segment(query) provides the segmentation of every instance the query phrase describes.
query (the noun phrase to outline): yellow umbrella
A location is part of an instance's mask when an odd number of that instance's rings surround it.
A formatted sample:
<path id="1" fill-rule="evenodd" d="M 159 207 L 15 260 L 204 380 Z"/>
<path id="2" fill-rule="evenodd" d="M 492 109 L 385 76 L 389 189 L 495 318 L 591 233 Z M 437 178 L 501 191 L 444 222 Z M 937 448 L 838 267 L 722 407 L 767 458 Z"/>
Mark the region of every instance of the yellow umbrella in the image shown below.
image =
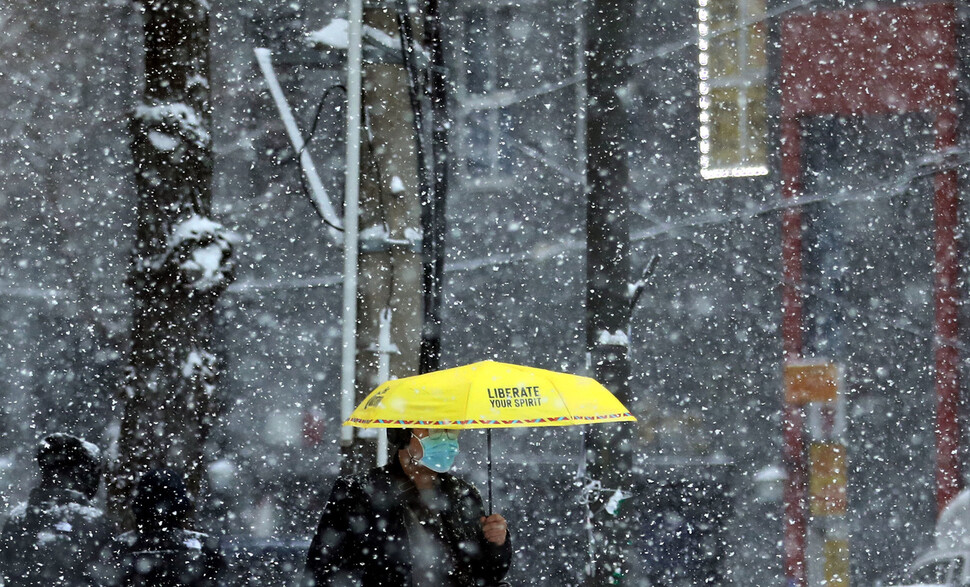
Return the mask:
<path id="1" fill-rule="evenodd" d="M 403 428 L 458 429 L 559 426 L 636 420 L 609 390 L 591 378 L 534 368 L 491 361 L 484 361 L 463 366 L 390 381 L 379 386 L 356 408 L 344 424 L 364 428 Z"/>
<path id="2" fill-rule="evenodd" d="M 612 422 L 635 421 L 634 417 L 610 391 L 593 379 L 576 375 L 491 361 L 484 361 L 458 367 L 390 381 L 376 387 L 353 412 L 344 425 L 371 428 L 488 429 L 489 501 L 491 505 L 491 428 L 563 426 Z"/>

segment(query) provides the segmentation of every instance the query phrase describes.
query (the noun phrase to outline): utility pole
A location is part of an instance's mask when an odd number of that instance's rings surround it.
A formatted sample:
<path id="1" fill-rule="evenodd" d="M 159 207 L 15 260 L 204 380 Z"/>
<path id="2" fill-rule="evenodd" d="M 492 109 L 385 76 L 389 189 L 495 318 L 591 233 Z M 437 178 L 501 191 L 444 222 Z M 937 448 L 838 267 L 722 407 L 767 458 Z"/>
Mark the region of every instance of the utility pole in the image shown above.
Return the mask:
<path id="1" fill-rule="evenodd" d="M 212 141 L 210 104 L 208 3 L 200 0 L 149 0 L 144 2 L 145 76 L 144 100 L 135 108 L 132 127 L 138 201 L 135 242 L 129 281 L 133 291 L 132 346 L 127 380 L 121 400 L 124 406 L 119 443 L 119 462 L 110 486 L 110 506 L 119 515 L 137 478 L 148 469 L 165 466 L 183 472 L 190 490 L 197 495 L 205 467 L 203 450 L 208 434 L 221 409 L 216 392 L 219 362 L 212 350 L 214 304 L 232 279 L 232 234 L 211 218 Z"/>
<path id="2" fill-rule="evenodd" d="M 628 206 L 629 187 L 628 148 L 625 133 L 628 123 L 622 94 L 628 81 L 631 42 L 629 28 L 635 14 L 633 0 L 592 0 L 588 6 L 586 54 L 587 88 L 587 284 L 586 307 L 587 349 L 593 375 L 626 405 L 630 404 L 628 338 L 630 311 L 630 276 Z M 608 488 L 627 488 L 632 467 L 634 427 L 627 424 L 592 426 L 586 431 L 588 472 Z M 622 510 L 612 517 L 601 507 L 601 517 L 593 521 L 598 542 L 589 580 L 591 585 L 620 584 L 623 573 L 623 550 L 628 532 Z"/>

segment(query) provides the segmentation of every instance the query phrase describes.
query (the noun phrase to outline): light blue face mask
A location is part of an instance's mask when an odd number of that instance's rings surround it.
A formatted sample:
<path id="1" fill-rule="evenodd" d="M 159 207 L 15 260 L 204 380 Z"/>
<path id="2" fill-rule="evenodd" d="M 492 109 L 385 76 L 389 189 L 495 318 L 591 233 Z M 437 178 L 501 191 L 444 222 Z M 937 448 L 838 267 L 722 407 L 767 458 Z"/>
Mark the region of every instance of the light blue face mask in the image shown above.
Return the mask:
<path id="1" fill-rule="evenodd" d="M 459 451 L 458 432 L 450 430 L 432 430 L 426 438 L 417 438 L 422 447 L 423 455 L 418 461 L 419 464 L 439 473 L 447 472 L 452 466 Z"/>

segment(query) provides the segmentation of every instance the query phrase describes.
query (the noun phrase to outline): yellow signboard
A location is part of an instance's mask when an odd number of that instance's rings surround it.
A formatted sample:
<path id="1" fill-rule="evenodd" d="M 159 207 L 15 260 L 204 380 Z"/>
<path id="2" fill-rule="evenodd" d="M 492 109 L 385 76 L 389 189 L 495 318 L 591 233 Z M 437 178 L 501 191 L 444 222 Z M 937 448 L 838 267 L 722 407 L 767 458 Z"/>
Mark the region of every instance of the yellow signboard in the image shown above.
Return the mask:
<path id="1" fill-rule="evenodd" d="M 822 516 L 845 515 L 847 507 L 847 482 L 846 451 L 845 446 L 840 443 L 830 442 L 812 443 L 809 449 L 810 470 L 809 489 L 810 509 L 813 516 Z"/>
<path id="2" fill-rule="evenodd" d="M 824 568 L 827 587 L 849 587 L 850 562 L 849 557 L 849 545 L 847 540 L 837 539 L 826 540 L 823 547 L 824 553 Z"/>
<path id="3" fill-rule="evenodd" d="M 798 405 L 803 405 L 810 402 L 828 402 L 835 401 L 838 395 L 840 384 L 839 368 L 836 363 L 793 363 L 784 365 L 784 377 L 786 400 L 789 404 Z"/>

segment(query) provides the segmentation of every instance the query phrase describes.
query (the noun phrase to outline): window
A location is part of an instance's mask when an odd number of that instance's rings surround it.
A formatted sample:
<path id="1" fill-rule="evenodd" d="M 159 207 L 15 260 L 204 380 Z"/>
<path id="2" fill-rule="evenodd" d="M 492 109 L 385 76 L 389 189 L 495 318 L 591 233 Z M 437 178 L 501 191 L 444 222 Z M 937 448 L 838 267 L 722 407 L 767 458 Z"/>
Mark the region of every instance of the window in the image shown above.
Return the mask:
<path id="1" fill-rule="evenodd" d="M 576 151 L 582 148 L 582 84 L 562 81 L 572 79 L 582 67 L 582 34 L 580 12 L 585 5 L 573 1 L 479 0 L 462 7 L 453 21 L 459 49 L 455 71 L 456 95 L 455 119 L 457 124 L 454 144 L 457 157 L 459 181 L 470 188 L 488 188 L 511 185 L 515 175 L 532 156 L 549 165 L 570 169 L 578 157 Z"/>
<path id="2" fill-rule="evenodd" d="M 766 99 L 766 71 L 765 0 L 699 0 L 698 14 L 700 69 L 700 155 L 702 176 L 708 178 L 762 175 L 767 173 L 766 152 L 767 132 Z"/>
<path id="3" fill-rule="evenodd" d="M 516 23 L 513 6 L 485 4 L 470 8 L 462 16 L 463 79 L 460 110 L 464 147 L 463 152 L 464 176 L 476 184 L 511 174 L 513 153 L 507 139 L 514 122 L 506 104 L 514 100 L 511 89 L 509 60 Z"/>

